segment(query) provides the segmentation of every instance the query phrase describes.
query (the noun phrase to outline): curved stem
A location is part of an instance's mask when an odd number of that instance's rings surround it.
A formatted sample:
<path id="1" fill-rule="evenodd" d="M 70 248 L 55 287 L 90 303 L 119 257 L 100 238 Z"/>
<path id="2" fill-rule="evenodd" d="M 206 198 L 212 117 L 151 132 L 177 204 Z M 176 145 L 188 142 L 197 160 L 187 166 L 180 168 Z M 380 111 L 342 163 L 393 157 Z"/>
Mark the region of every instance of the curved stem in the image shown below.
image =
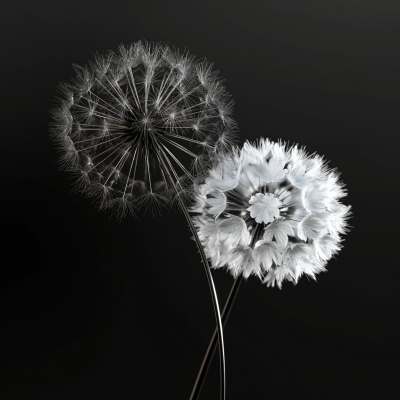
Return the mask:
<path id="1" fill-rule="evenodd" d="M 217 324 L 217 329 L 219 346 L 220 360 L 220 399 L 225 400 L 226 384 L 225 357 L 224 349 L 223 332 L 221 317 L 218 300 L 214 283 L 204 250 L 186 206 L 180 197 L 179 192 L 172 177 L 171 178 L 170 172 L 166 165 L 161 148 L 157 142 L 158 156 L 160 163 L 174 190 L 178 198 L 179 203 L 184 213 L 191 230 L 193 234 L 202 259 L 211 292 L 214 309 L 215 317 Z"/>
<path id="2" fill-rule="evenodd" d="M 205 355 L 202 363 L 191 394 L 190 400 L 198 400 L 200 396 L 207 374 L 216 350 L 217 338 L 217 327 L 214 332 L 211 340 Z M 237 295 L 238 291 L 243 280 L 243 275 L 241 275 L 237 278 L 236 278 L 233 284 L 227 300 L 221 315 L 222 319 L 222 324 L 223 328 L 224 328 L 231 311 L 232 307 Z"/>
<path id="3" fill-rule="evenodd" d="M 199 400 L 202 389 L 210 366 L 215 353 L 216 347 L 217 327 L 214 332 L 207 350 L 202 363 L 193 388 L 190 400 Z M 236 278 L 233 284 L 224 307 L 221 315 L 223 328 L 224 328 L 232 309 L 235 300 L 241 284 L 244 278 L 242 274 Z M 258 235 L 254 234 L 251 239 L 250 246 L 254 246 Z"/>

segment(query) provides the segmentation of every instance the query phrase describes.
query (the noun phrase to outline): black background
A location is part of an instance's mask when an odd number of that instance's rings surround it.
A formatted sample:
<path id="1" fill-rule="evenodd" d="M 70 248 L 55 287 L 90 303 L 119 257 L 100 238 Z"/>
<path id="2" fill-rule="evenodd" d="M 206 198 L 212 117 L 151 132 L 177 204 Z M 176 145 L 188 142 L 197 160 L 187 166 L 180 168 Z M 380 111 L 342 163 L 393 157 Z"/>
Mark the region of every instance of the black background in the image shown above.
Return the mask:
<path id="1" fill-rule="evenodd" d="M 3 399 L 188 399 L 215 324 L 206 277 L 184 217 L 178 212 L 121 221 L 93 208 L 91 201 L 70 192 L 71 182 L 67 174 L 57 170 L 55 149 L 48 135 L 49 109 L 53 103 L 56 83 L 73 75 L 72 63 L 85 64 L 92 54 L 140 40 L 164 41 L 214 62 L 235 100 L 235 117 L 241 130 L 241 142 L 262 136 L 305 145 L 308 151 L 324 155 L 340 172 L 350 194 L 342 202 L 353 205 L 352 231 L 346 236 L 343 250 L 316 282 L 302 278 L 297 286 L 285 283 L 282 290 L 266 287 L 253 277 L 243 284 L 225 330 L 227 369 L 227 399 L 393 399 L 398 385 L 398 318 L 395 313 L 398 288 L 398 167 L 400 10 L 398 1 L 291 1 L 271 0 L 234 2 L 210 1 L 112 1 L 105 2 L 13 1 L 2 7 L 2 87 L 1 168 L 2 173 L 1 256 L 1 383 Z M 218 399 L 219 389 L 218 360 L 215 356 L 201 399 Z M 234 280 L 224 270 L 213 272 L 222 305 Z"/>

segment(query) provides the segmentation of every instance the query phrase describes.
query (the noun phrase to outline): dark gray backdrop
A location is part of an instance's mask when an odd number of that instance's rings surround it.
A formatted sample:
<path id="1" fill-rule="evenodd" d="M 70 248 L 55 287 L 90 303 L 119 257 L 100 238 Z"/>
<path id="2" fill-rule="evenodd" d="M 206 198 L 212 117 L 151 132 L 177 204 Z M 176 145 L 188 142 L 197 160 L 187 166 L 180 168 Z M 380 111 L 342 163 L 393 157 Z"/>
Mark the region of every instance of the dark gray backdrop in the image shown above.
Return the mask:
<path id="1" fill-rule="evenodd" d="M 262 136 L 305 145 L 308 151 L 323 155 L 340 171 L 350 193 L 343 203 L 353 205 L 352 229 L 338 258 L 329 262 L 327 272 L 318 276 L 318 283 L 303 278 L 296 287 L 286 282 L 282 290 L 267 288 L 251 277 L 241 288 L 226 328 L 227 399 L 393 399 L 399 367 L 394 361 L 398 346 L 399 328 L 394 306 L 398 291 L 397 243 L 398 163 L 399 15 L 399 2 L 362 0 L 332 1 L 145 1 L 107 1 L 9 2 L 2 10 L 2 137 L 1 141 L 2 201 L 1 332 L 1 386 L 5 399 L 188 399 L 203 355 L 215 325 L 206 276 L 182 213 L 165 214 L 155 219 L 146 214 L 140 221 L 129 218 L 120 223 L 106 213 L 97 212 L 80 194 L 71 194 L 68 175 L 56 169 L 56 153 L 48 135 L 49 109 L 56 94 L 55 85 L 73 75 L 72 63 L 85 64 L 95 51 L 101 52 L 136 40 L 164 41 L 214 62 L 235 100 L 235 116 L 241 130 L 241 142 Z M 215 357 L 201 399 L 218 399 L 218 364 Z M 214 272 L 218 293 L 223 304 L 233 280 L 225 271 Z"/>

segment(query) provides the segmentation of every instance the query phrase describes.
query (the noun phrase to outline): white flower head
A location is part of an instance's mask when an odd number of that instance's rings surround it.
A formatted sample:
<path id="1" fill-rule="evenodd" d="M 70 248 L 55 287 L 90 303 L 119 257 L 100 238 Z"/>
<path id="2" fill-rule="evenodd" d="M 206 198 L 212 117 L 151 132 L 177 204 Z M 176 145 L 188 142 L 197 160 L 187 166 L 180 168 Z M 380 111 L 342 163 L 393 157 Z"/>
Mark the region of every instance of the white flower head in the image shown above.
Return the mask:
<path id="1" fill-rule="evenodd" d="M 214 268 L 226 267 L 236 277 L 241 274 L 246 278 L 253 274 L 268 285 L 282 287 L 282 282 L 286 280 L 296 283 L 303 274 L 313 278 L 325 269 L 327 261 L 340 250 L 341 235 L 347 232 L 347 220 L 350 215 L 350 206 L 343 205 L 339 200 L 346 195 L 344 184 L 339 182 L 337 173 L 328 169 L 322 157 L 316 155 L 308 156 L 304 149 L 300 149 L 296 146 L 289 148 L 282 142 L 275 143 L 265 138 L 254 144 L 246 142 L 241 150 L 232 153 L 230 159 L 226 157 L 218 161 L 210 171 L 203 184 L 196 187 L 196 206 L 191 210 L 200 214 L 195 219 L 199 235 Z"/>

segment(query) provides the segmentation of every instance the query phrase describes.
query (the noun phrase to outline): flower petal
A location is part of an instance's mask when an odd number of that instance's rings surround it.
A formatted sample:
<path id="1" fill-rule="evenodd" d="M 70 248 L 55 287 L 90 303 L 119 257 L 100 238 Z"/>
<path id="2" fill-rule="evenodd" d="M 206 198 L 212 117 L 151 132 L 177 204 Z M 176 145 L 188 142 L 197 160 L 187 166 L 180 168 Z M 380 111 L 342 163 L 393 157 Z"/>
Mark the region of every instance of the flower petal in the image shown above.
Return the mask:
<path id="1" fill-rule="evenodd" d="M 303 191 L 302 196 L 303 204 L 307 211 L 312 212 L 320 212 L 324 210 L 326 206 L 327 200 L 328 200 L 325 193 L 322 188 L 317 185 L 313 185 L 307 186 Z"/>
<path id="2" fill-rule="evenodd" d="M 219 231 L 219 226 L 212 218 L 200 216 L 195 218 L 194 218 L 193 222 L 198 231 L 199 238 L 205 245 L 209 241 L 213 241 L 216 245 L 219 241 L 218 237 Z"/>
<path id="3" fill-rule="evenodd" d="M 269 193 L 264 194 L 258 193 L 251 197 L 248 203 L 253 205 L 246 209 L 249 211 L 252 218 L 255 218 L 256 222 L 259 223 L 264 222 L 265 224 L 271 222 L 279 216 L 279 211 L 278 207 L 282 204 L 280 200 L 273 195 Z"/>
<path id="4" fill-rule="evenodd" d="M 216 218 L 226 209 L 226 202 L 227 200 L 225 195 L 222 191 L 218 190 L 214 190 L 209 193 L 210 196 L 214 196 L 215 197 L 207 198 L 206 202 L 210 207 L 211 208 L 207 211 L 211 214 Z"/>
<path id="5" fill-rule="evenodd" d="M 274 287 L 276 283 L 280 290 L 282 287 L 282 282 L 285 280 L 293 281 L 294 280 L 292 271 L 285 265 L 283 265 L 276 268 L 272 268 L 268 273 L 263 280 L 263 283 L 267 284 L 268 288 L 270 286 Z"/>
<path id="6" fill-rule="evenodd" d="M 341 204 L 335 200 L 334 200 L 328 204 L 328 210 L 322 212 L 317 214 L 326 224 L 328 230 L 331 235 L 337 239 L 340 238 L 339 234 L 345 234 L 346 230 L 347 221 L 349 217 L 351 207 Z"/>
<path id="7" fill-rule="evenodd" d="M 288 235 L 294 236 L 294 233 L 292 227 L 289 222 L 281 219 L 276 219 L 270 224 L 265 229 L 263 237 L 266 241 L 272 241 L 274 236 L 276 241 L 282 250 L 287 246 L 288 242 Z"/>
<path id="8" fill-rule="evenodd" d="M 288 166 L 288 172 L 287 176 L 291 183 L 295 186 L 299 188 L 304 188 L 315 179 L 315 175 L 317 171 L 314 164 L 310 160 L 302 161 L 300 160 L 291 165 Z"/>
<path id="9" fill-rule="evenodd" d="M 232 275 L 236 278 L 241 272 L 244 278 L 248 278 L 252 273 L 260 277 L 260 272 L 259 268 L 256 264 L 255 260 L 253 256 L 253 251 L 250 247 L 246 246 L 238 246 L 230 251 L 229 256 L 229 265 Z"/>
<path id="10" fill-rule="evenodd" d="M 295 243 L 290 245 L 283 250 L 282 257 L 282 263 L 286 264 L 290 266 L 295 266 L 299 259 L 303 257 L 303 258 L 307 258 L 311 255 L 312 249 L 310 245 L 309 244 L 301 243 Z"/>
<path id="11" fill-rule="evenodd" d="M 323 236 L 327 232 L 326 223 L 315 214 L 309 214 L 303 218 L 298 227 L 298 234 L 299 238 L 305 241 L 308 239 L 311 239 L 315 240 Z"/>
<path id="12" fill-rule="evenodd" d="M 280 266 L 282 259 L 282 255 L 279 248 L 278 244 L 274 242 L 260 241 L 258 246 L 254 249 L 254 257 L 259 264 L 263 267 L 265 271 L 269 271 L 273 263 Z"/>
<path id="13" fill-rule="evenodd" d="M 284 161 L 273 157 L 268 162 L 264 160 L 260 162 L 253 167 L 256 173 L 265 183 L 278 182 L 285 177 L 285 173 L 283 168 L 284 166 Z"/>
<path id="14" fill-rule="evenodd" d="M 216 267 L 221 267 L 229 263 L 229 254 L 233 247 L 230 243 L 224 242 L 220 242 L 218 247 L 219 251 L 219 257 L 218 262 L 213 265 Z M 210 242 L 209 246 L 214 245 L 212 246 L 216 246 Z"/>
<path id="15" fill-rule="evenodd" d="M 243 219 L 233 215 L 228 214 L 229 218 L 225 219 L 218 223 L 219 232 L 221 241 L 225 241 L 232 246 L 235 246 L 239 244 L 246 245 L 249 238 L 249 233 L 246 224 Z"/>
<path id="16" fill-rule="evenodd" d="M 241 172 L 241 168 L 240 157 L 235 156 L 231 158 L 225 158 L 218 164 L 216 168 L 210 171 L 210 177 L 206 179 L 206 183 L 212 186 L 217 189 L 224 191 L 231 190 L 237 186 L 239 182 Z"/>
<path id="17" fill-rule="evenodd" d="M 324 261 L 328 260 L 339 251 L 341 247 L 339 243 L 341 239 L 337 239 L 332 236 L 328 234 L 313 242 L 313 247 L 315 255 Z"/>

